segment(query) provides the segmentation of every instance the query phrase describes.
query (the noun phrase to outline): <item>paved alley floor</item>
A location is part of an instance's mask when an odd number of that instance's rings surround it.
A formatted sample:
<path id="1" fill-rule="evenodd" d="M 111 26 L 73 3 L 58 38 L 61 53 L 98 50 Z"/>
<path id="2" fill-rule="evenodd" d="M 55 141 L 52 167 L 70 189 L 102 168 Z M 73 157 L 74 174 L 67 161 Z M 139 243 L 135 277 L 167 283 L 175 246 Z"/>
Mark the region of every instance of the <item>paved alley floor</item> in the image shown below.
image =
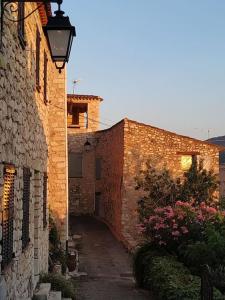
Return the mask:
<path id="1" fill-rule="evenodd" d="M 132 274 L 132 261 L 130 256 L 119 242 L 114 237 L 104 224 L 90 217 L 75 217 L 70 219 L 70 225 L 73 234 L 82 235 L 82 238 L 80 244 L 79 258 L 80 262 L 79 268 L 79 272 L 86 272 L 87 276 L 82 277 L 78 282 L 78 293 L 77 300 L 146 300 L 153 300 L 148 291 L 144 291 L 136 288 L 135 285 Z"/>

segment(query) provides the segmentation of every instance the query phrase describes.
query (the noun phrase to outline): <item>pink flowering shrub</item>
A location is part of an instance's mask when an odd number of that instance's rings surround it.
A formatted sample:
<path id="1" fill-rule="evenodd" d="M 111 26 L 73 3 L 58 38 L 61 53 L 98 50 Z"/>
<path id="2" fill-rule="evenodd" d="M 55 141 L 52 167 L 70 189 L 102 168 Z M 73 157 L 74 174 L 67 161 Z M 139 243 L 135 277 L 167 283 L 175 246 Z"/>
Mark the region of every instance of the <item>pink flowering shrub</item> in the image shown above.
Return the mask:
<path id="1" fill-rule="evenodd" d="M 206 205 L 203 201 L 199 206 L 194 206 L 192 203 L 188 202 L 177 201 L 174 206 L 167 206 L 163 207 L 155 208 L 152 214 L 148 217 L 144 219 L 142 223 L 138 227 L 139 229 L 146 237 L 151 243 L 161 246 L 165 246 L 169 250 L 173 250 L 177 247 L 182 243 L 188 243 L 189 240 L 201 240 L 201 237 L 204 233 L 204 229 L 208 223 L 215 224 L 220 223 L 224 220 L 225 212 L 221 211 L 215 207 Z"/>

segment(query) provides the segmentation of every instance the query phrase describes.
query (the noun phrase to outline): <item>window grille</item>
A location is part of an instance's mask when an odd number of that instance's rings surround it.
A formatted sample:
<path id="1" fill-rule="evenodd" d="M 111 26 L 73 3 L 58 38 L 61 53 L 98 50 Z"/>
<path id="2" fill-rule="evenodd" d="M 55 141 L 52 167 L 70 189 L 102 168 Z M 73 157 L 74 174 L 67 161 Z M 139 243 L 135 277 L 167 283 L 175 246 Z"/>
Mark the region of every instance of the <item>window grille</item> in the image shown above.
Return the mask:
<path id="1" fill-rule="evenodd" d="M 18 20 L 19 18 L 18 27 L 18 35 L 22 46 L 24 49 L 26 45 L 25 36 L 25 25 L 24 21 L 25 13 L 25 6 L 24 2 L 18 2 Z"/>
<path id="2" fill-rule="evenodd" d="M 48 178 L 47 173 L 44 173 L 43 182 L 43 228 L 46 228 L 47 226 L 47 186 Z"/>
<path id="3" fill-rule="evenodd" d="M 40 46 L 41 40 L 40 33 L 37 27 L 36 34 L 36 87 L 39 92 L 41 88 L 40 85 Z"/>
<path id="4" fill-rule="evenodd" d="M 2 226 L 2 267 L 4 270 L 4 267 L 8 265 L 11 261 L 13 257 L 13 226 L 14 204 L 14 183 L 16 171 L 15 172 L 15 167 L 11 165 L 6 165 L 4 169 L 4 178 L 3 195 L 3 199 Z"/>
<path id="5" fill-rule="evenodd" d="M 29 237 L 29 227 L 30 219 L 29 215 L 30 203 L 30 181 L 31 173 L 29 168 L 24 168 L 23 171 L 23 212 L 22 231 L 22 249 L 25 249 L 27 245 L 28 245 L 30 240 Z"/>
<path id="6" fill-rule="evenodd" d="M 46 52 L 44 52 L 44 101 L 46 105 L 48 101 L 48 96 L 47 91 L 48 87 L 47 83 L 48 79 L 47 75 L 48 69 L 48 60 Z"/>

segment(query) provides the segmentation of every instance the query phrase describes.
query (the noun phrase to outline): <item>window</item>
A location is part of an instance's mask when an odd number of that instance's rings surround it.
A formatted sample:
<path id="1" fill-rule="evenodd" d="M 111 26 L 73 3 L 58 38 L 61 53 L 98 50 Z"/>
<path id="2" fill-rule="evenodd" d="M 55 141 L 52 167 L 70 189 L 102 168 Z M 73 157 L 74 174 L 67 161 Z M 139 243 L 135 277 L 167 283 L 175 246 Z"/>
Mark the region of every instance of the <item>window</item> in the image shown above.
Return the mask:
<path id="1" fill-rule="evenodd" d="M 78 153 L 69 153 L 69 177 L 72 178 L 78 178 L 82 177 L 82 169 L 83 161 L 82 154 Z"/>
<path id="2" fill-rule="evenodd" d="M 40 92 L 41 87 L 40 86 L 40 46 L 41 40 L 40 33 L 37 27 L 36 34 L 36 87 L 39 92 Z"/>
<path id="3" fill-rule="evenodd" d="M 47 173 L 44 173 L 43 180 L 43 228 L 46 228 L 47 226 L 47 186 L 48 178 Z"/>
<path id="4" fill-rule="evenodd" d="M 79 108 L 74 106 L 72 110 L 72 125 L 79 125 Z"/>
<path id="5" fill-rule="evenodd" d="M 3 202 L 2 225 L 2 268 L 3 268 L 8 265 L 11 261 L 13 257 L 13 226 L 14 204 L 14 184 L 15 176 L 16 172 L 14 166 L 10 165 L 6 165 L 4 169 L 4 175 L 3 198 Z"/>
<path id="6" fill-rule="evenodd" d="M 18 23 L 18 33 L 19 39 L 23 48 L 25 48 L 26 44 L 25 37 L 25 25 L 24 21 L 25 13 L 25 6 L 24 2 L 18 2 L 18 20 L 21 20 Z"/>
<path id="7" fill-rule="evenodd" d="M 31 173 L 29 168 L 24 168 L 23 171 L 23 212 L 22 231 L 22 249 L 25 249 L 29 243 L 30 239 L 29 238 L 29 227 L 30 219 L 29 215 L 30 205 L 30 181 Z"/>
<path id="8" fill-rule="evenodd" d="M 95 167 L 96 180 L 100 180 L 101 178 L 101 158 L 96 158 Z"/>
<path id="9" fill-rule="evenodd" d="M 47 91 L 48 87 L 47 83 L 48 79 L 47 75 L 48 69 L 48 61 L 47 54 L 48 53 L 44 52 L 44 101 L 46 105 L 48 101 L 48 95 Z"/>
<path id="10" fill-rule="evenodd" d="M 88 128 L 88 105 L 85 103 L 78 103 L 74 104 L 69 102 L 68 107 L 67 121 L 69 127 L 82 128 Z"/>
<path id="11" fill-rule="evenodd" d="M 193 163 L 197 158 L 197 156 L 195 155 L 182 155 L 181 158 L 181 169 L 184 171 L 188 171 L 191 167 Z"/>

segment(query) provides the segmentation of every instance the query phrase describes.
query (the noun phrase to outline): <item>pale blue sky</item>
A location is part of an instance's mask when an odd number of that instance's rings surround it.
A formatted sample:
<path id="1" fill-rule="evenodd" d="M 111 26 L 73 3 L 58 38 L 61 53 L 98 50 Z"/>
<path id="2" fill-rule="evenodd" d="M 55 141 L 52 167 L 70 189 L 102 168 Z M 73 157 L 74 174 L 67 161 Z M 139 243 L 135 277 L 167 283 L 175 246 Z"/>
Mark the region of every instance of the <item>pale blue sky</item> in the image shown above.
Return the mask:
<path id="1" fill-rule="evenodd" d="M 206 139 L 210 129 L 210 137 L 225 134 L 225 0 L 104 0 L 65 0 L 62 7 L 70 18 L 72 23 L 76 26 L 77 36 L 74 42 L 68 69 L 68 92 L 72 92 L 72 80 L 77 79 L 83 79 L 76 85 L 76 93 L 101 95 L 104 99 L 101 110 L 101 121 L 110 125 L 125 117 L 190 136 Z"/>

